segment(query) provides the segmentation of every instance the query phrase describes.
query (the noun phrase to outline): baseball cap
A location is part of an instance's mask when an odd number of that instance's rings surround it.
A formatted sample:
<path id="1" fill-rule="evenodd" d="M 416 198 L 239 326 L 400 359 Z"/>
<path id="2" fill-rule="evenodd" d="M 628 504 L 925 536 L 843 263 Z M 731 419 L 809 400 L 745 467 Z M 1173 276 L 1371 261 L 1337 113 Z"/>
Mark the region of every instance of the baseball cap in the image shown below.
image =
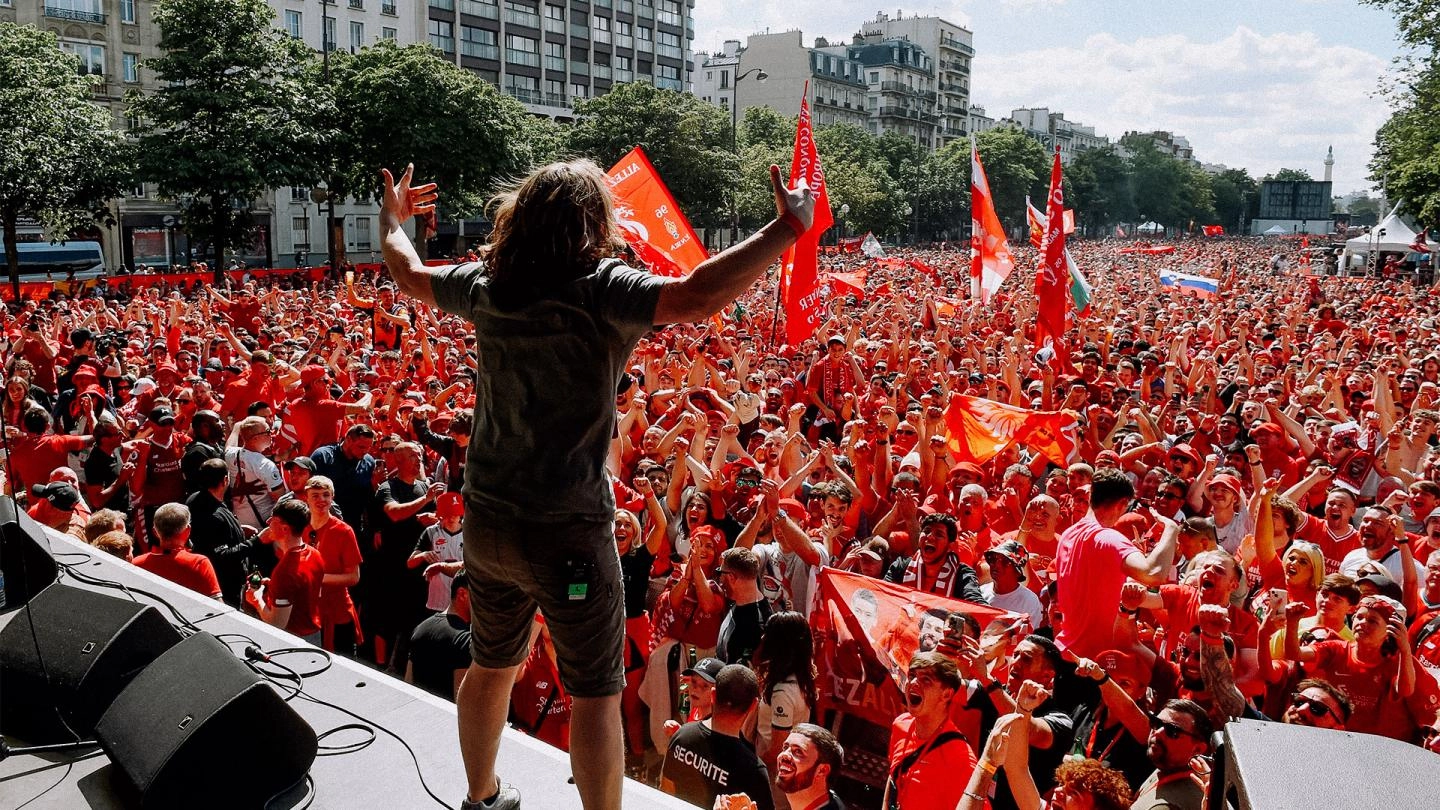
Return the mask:
<path id="1" fill-rule="evenodd" d="M 175 416 L 173 412 L 170 408 L 164 406 L 152 409 L 148 416 L 149 420 L 158 425 L 174 424 L 175 420 Z"/>
<path id="2" fill-rule="evenodd" d="M 318 469 L 315 463 L 309 456 L 298 456 L 284 462 L 283 468 L 290 469 L 298 467 L 314 473 Z"/>
<path id="3" fill-rule="evenodd" d="M 31 487 L 31 495 L 36 498 L 42 498 L 49 501 L 53 507 L 63 510 L 71 510 L 79 503 L 80 499 L 79 493 L 71 484 L 63 482 L 54 482 L 47 484 L 38 484 Z"/>
<path id="4" fill-rule="evenodd" d="M 306 366 L 301 370 L 300 379 L 302 385 L 307 386 L 319 380 L 325 379 L 328 375 L 326 367 L 311 364 Z"/>
<path id="5" fill-rule="evenodd" d="M 1226 474 L 1221 474 L 1213 477 L 1208 483 L 1207 488 L 1214 487 L 1222 487 L 1231 491 L 1238 497 L 1243 498 L 1243 492 L 1239 479 L 1232 475 Z"/>
<path id="6" fill-rule="evenodd" d="M 1139 662 L 1135 656 L 1119 650 L 1112 649 L 1099 653 L 1094 660 L 1111 677 L 1125 677 L 1138 683 L 1142 686 L 1149 685 L 1151 672 Z"/>
<path id="7" fill-rule="evenodd" d="M 829 337 L 826 342 L 827 346 L 835 343 L 839 343 L 843 346 L 845 343 L 845 339 L 840 335 L 836 334 Z"/>
<path id="8" fill-rule="evenodd" d="M 685 669 L 681 674 L 685 676 L 698 676 L 713 684 L 717 679 L 720 672 L 725 666 L 725 662 L 713 657 L 708 657 L 697 662 L 694 667 Z"/>
<path id="9" fill-rule="evenodd" d="M 447 491 L 437 498 L 435 510 L 437 517 L 443 518 L 455 516 L 463 516 L 464 510 L 463 499 L 459 493 Z"/>

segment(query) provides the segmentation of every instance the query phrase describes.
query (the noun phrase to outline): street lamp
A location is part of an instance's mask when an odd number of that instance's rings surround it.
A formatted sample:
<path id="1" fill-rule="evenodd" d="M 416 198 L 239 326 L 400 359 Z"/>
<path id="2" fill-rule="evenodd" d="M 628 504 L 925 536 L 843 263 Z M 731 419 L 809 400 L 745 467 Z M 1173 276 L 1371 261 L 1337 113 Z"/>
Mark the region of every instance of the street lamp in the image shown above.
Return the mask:
<path id="1" fill-rule="evenodd" d="M 850 210 L 850 206 L 846 203 L 841 205 L 839 210 L 840 216 L 840 227 L 839 234 L 837 238 L 837 246 L 845 239 L 845 233 L 846 223 L 845 219 Z"/>
<path id="2" fill-rule="evenodd" d="M 732 151 L 739 162 L 740 156 L 738 148 L 738 111 L 739 107 L 738 90 L 740 82 L 754 73 L 756 81 L 762 83 L 768 79 L 768 73 L 762 68 L 757 67 L 735 75 L 732 91 Z M 731 201 L 732 226 L 730 236 L 732 246 L 738 239 L 738 205 L 736 194 L 732 192 Z"/>

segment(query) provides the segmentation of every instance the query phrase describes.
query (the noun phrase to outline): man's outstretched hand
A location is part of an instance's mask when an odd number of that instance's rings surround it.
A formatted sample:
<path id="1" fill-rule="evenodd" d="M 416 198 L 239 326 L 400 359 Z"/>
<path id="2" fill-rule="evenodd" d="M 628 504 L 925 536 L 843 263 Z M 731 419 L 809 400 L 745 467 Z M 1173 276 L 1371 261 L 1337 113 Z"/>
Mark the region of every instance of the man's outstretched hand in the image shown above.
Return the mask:
<path id="1" fill-rule="evenodd" d="M 814 193 L 803 178 L 796 189 L 788 189 L 777 165 L 772 164 L 769 169 L 776 200 L 777 219 L 785 219 L 787 213 L 793 216 L 808 230 L 814 220 L 815 200 Z"/>
<path id="2" fill-rule="evenodd" d="M 413 164 L 408 164 L 398 184 L 388 169 L 382 169 L 382 176 L 384 187 L 381 214 L 381 229 L 386 230 L 397 228 L 408 219 L 434 210 L 437 196 L 435 183 L 429 183 L 412 188 Z"/>

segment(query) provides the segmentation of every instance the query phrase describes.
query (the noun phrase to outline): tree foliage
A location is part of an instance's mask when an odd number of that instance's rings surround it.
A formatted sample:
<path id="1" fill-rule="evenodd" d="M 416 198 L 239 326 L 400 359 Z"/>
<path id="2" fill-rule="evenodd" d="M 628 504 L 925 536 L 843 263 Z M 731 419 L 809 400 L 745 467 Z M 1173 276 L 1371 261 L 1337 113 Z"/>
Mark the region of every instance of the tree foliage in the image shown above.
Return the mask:
<path id="1" fill-rule="evenodd" d="M 1137 215 L 1126 162 L 1114 148 L 1109 146 L 1080 152 L 1066 168 L 1065 174 L 1068 184 L 1066 200 L 1077 212 L 1077 225 L 1084 233 L 1095 233 L 1110 223 L 1132 221 Z"/>
<path id="2" fill-rule="evenodd" d="M 1259 185 L 1244 169 L 1227 168 L 1211 178 L 1211 188 L 1213 193 L 1216 222 L 1230 229 L 1239 228 L 1242 218 L 1248 220 L 1258 209 Z"/>
<path id="3" fill-rule="evenodd" d="M 130 170 L 129 153 L 114 126 L 109 112 L 92 103 L 93 79 L 79 74 L 75 58 L 60 50 L 55 35 L 30 27 L 0 22 L 0 119 L 6 123 L 0 130 L 0 220 L 3 224 L 6 264 L 18 299 L 19 274 L 16 241 L 18 219 L 25 217 L 40 221 L 49 235 L 62 239 L 74 227 L 104 215 L 107 201 L 127 186 Z"/>
<path id="4" fill-rule="evenodd" d="M 1262 178 L 1262 182 L 1271 181 L 1290 182 L 1303 181 L 1312 181 L 1313 179 L 1308 170 L 1301 169 L 1282 168 L 1275 172 L 1266 175 Z"/>
<path id="5" fill-rule="evenodd" d="M 377 189 L 380 168 L 402 169 L 407 162 L 415 163 L 415 177 L 438 183 L 438 208 L 443 218 L 468 218 L 479 214 L 499 179 L 528 171 L 539 151 L 554 149 L 554 140 L 531 142 L 525 135 L 539 132 L 540 125 L 527 126 L 527 113 L 519 101 L 505 95 L 477 75 L 441 58 L 438 52 L 425 43 L 403 46 L 383 42 L 354 54 L 332 54 L 331 77 L 336 112 L 331 127 L 335 173 L 342 193 L 368 195 Z"/>
<path id="6" fill-rule="evenodd" d="M 274 12 L 263 0 L 163 0 L 152 10 L 164 55 L 144 65 L 155 74 L 158 88 L 153 95 L 132 95 L 132 112 L 139 118 L 138 145 L 141 178 L 156 183 L 161 194 L 180 203 L 188 232 L 211 245 L 217 274 L 226 249 L 243 243 L 249 231 L 251 203 L 271 188 L 308 182 L 317 174 L 324 138 L 311 124 L 313 111 L 327 103 L 307 77 L 307 62 L 315 57 L 303 44 L 272 28 Z"/>
<path id="7" fill-rule="evenodd" d="M 979 134 L 976 139 L 997 213 L 1003 224 L 1010 228 L 1021 227 L 1026 224 L 1025 199 L 1029 195 L 1038 207 L 1042 207 L 1048 192 L 1050 157 L 1039 143 L 1015 127 L 999 127 Z"/>
<path id="8" fill-rule="evenodd" d="M 691 222 L 700 227 L 712 227 L 729 222 L 729 205 L 739 181 L 739 161 L 731 145 L 731 118 L 724 110 L 704 102 L 694 96 L 641 83 L 625 83 L 617 86 L 607 94 L 576 104 L 577 122 L 569 135 L 566 146 L 573 153 L 593 159 L 606 169 L 636 145 L 642 146 Z"/>

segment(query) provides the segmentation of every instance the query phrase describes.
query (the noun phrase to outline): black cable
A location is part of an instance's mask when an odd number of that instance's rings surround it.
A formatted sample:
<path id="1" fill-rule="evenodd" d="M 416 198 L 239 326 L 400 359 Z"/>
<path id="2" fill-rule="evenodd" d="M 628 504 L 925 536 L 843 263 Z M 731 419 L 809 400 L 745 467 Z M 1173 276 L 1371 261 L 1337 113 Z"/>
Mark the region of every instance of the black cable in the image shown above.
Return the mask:
<path id="1" fill-rule="evenodd" d="M 302 778 L 289 787 L 279 792 L 265 803 L 264 808 L 268 810 L 279 798 L 288 794 L 303 783 L 307 789 L 305 802 L 292 810 L 307 810 L 313 803 L 316 796 L 316 791 L 313 779 L 308 772 Z"/>
<path id="2" fill-rule="evenodd" d="M 356 742 L 338 745 L 318 745 L 317 756 L 334 756 L 357 752 L 366 748 L 373 744 L 378 738 L 374 728 L 364 724 L 356 723 L 348 723 L 336 727 L 317 735 L 317 742 L 323 741 L 330 736 L 347 730 L 357 730 L 369 733 L 367 737 Z"/>
<path id="3" fill-rule="evenodd" d="M 71 564 L 57 562 L 63 571 L 68 575 L 83 583 L 121 591 L 133 601 L 139 604 L 146 604 L 135 596 L 135 594 L 143 595 L 165 607 L 183 627 L 181 629 L 182 635 L 187 635 L 186 630 L 192 633 L 204 632 L 201 628 L 183 614 L 166 599 L 150 591 L 137 587 L 128 586 L 121 582 L 104 579 L 87 573 L 80 572 Z"/>

